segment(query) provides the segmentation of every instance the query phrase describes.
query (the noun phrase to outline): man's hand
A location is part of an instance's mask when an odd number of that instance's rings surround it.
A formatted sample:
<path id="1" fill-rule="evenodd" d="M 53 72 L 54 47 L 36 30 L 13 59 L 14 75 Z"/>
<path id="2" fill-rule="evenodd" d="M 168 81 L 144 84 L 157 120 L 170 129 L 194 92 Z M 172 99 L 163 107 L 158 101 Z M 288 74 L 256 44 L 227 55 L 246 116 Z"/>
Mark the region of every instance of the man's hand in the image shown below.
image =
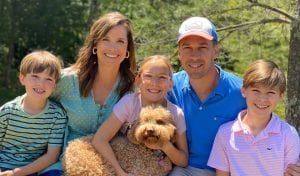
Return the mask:
<path id="1" fill-rule="evenodd" d="M 295 164 L 289 164 L 286 170 L 285 175 L 286 176 L 300 176 L 300 161 L 299 161 Z"/>

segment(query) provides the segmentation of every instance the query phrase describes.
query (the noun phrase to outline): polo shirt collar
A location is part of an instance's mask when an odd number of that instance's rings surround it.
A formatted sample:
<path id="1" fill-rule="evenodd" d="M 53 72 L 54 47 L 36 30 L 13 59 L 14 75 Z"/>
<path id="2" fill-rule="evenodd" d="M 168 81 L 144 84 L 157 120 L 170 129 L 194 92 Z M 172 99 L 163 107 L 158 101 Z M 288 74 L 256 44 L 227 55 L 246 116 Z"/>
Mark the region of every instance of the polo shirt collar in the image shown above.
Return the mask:
<path id="1" fill-rule="evenodd" d="M 183 83 L 182 89 L 189 88 L 187 89 L 191 89 L 191 85 L 189 81 L 189 77 L 186 71 L 184 71 L 185 75 L 186 75 L 184 79 L 182 85 Z"/>
<path id="2" fill-rule="evenodd" d="M 226 92 L 227 92 L 228 88 L 227 84 L 225 80 L 226 78 L 225 79 L 225 74 L 224 70 L 222 70 L 220 66 L 216 65 L 215 66 L 219 73 L 219 77 L 217 87 L 212 91 L 216 94 L 223 96 L 225 96 Z"/>
<path id="3" fill-rule="evenodd" d="M 276 133 L 280 133 L 281 127 L 281 125 L 279 117 L 274 113 L 272 113 L 272 116 L 270 121 L 267 125 L 266 127 L 261 133 L 269 134 Z M 234 122 L 232 127 L 232 131 L 234 132 L 238 132 L 249 133 L 246 128 L 242 125 L 241 117 L 243 117 L 247 111 L 248 110 L 244 110 L 239 113 L 237 118 Z"/>
<path id="4" fill-rule="evenodd" d="M 219 74 L 219 78 L 217 86 L 213 91 L 214 94 L 217 94 L 223 96 L 226 94 L 227 86 L 226 82 L 223 80 L 227 79 L 225 78 L 225 74 L 224 70 L 221 69 L 221 67 L 215 64 L 215 68 L 218 70 Z M 192 89 L 192 87 L 189 81 L 189 77 L 187 73 L 185 72 L 187 71 L 184 71 L 186 75 L 185 80 L 184 78 L 182 85 L 183 83 L 182 89 L 186 89 L 186 88 L 190 90 Z"/>
<path id="5" fill-rule="evenodd" d="M 280 118 L 274 113 L 272 113 L 272 116 L 270 121 L 264 130 L 267 133 L 280 133 L 281 129 L 281 125 Z"/>
<path id="6" fill-rule="evenodd" d="M 232 131 L 236 133 L 237 132 L 241 132 L 247 130 L 242 126 L 241 117 L 245 114 L 247 110 L 242 110 L 244 111 L 241 111 L 238 115 L 237 119 L 235 120 L 232 127 Z"/>

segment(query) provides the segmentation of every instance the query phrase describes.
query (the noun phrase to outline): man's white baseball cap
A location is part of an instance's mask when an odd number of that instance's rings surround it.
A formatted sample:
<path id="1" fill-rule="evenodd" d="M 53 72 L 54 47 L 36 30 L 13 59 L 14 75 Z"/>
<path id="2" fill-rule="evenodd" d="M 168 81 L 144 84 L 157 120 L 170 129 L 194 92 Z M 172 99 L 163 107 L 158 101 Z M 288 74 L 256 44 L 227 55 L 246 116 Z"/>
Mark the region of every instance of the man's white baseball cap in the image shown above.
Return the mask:
<path id="1" fill-rule="evenodd" d="M 218 41 L 218 35 L 216 31 L 216 29 L 212 22 L 210 22 L 207 18 L 203 17 L 190 17 L 183 22 L 180 27 L 178 33 L 177 43 L 179 43 L 179 41 L 188 36 L 192 36 L 193 35 L 202 37 L 208 40 L 211 40 Z"/>

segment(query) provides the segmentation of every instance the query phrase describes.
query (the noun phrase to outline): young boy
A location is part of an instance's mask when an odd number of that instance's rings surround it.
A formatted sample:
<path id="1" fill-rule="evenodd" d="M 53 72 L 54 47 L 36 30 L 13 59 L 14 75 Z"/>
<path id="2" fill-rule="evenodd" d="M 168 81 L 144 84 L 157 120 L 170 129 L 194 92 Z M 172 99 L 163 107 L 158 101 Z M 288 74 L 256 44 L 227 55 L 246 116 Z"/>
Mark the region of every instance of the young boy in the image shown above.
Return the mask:
<path id="1" fill-rule="evenodd" d="M 271 61 L 259 60 L 250 65 L 244 76 L 242 91 L 242 95 L 246 98 L 247 109 L 240 112 L 236 120 L 225 124 L 221 126 L 216 136 L 211 154 L 208 163 L 208 165 L 216 169 L 217 176 L 241 175 L 245 176 L 262 175 L 278 176 L 283 175 L 287 165 L 296 163 L 299 157 L 300 149 L 300 143 L 298 134 L 294 127 L 283 121 L 275 114 L 272 112 L 284 94 L 286 86 L 286 81 L 283 73 L 276 64 Z"/>
<path id="2" fill-rule="evenodd" d="M 59 59 L 52 54 L 46 51 L 36 51 L 25 56 L 21 63 L 20 68 L 19 80 L 23 86 L 25 86 L 26 93 L 3 105 L 0 109 L 0 175 L 23 175 L 35 175 L 39 172 L 58 160 L 60 153 L 67 119 L 64 111 L 57 104 L 47 99 L 53 91 L 60 76 L 61 66 Z M 50 170 L 44 174 L 56 175 L 56 171 Z"/>

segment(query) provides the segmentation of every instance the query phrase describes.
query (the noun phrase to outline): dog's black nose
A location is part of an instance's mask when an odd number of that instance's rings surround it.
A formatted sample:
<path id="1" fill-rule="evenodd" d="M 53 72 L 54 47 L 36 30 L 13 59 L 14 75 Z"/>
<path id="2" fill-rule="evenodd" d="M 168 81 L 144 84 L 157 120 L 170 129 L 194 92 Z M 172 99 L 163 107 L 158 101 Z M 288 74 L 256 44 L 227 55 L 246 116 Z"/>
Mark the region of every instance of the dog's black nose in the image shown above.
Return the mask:
<path id="1" fill-rule="evenodd" d="M 154 130 L 153 129 L 150 129 L 146 130 L 146 135 L 149 136 L 153 136 L 154 132 Z"/>

